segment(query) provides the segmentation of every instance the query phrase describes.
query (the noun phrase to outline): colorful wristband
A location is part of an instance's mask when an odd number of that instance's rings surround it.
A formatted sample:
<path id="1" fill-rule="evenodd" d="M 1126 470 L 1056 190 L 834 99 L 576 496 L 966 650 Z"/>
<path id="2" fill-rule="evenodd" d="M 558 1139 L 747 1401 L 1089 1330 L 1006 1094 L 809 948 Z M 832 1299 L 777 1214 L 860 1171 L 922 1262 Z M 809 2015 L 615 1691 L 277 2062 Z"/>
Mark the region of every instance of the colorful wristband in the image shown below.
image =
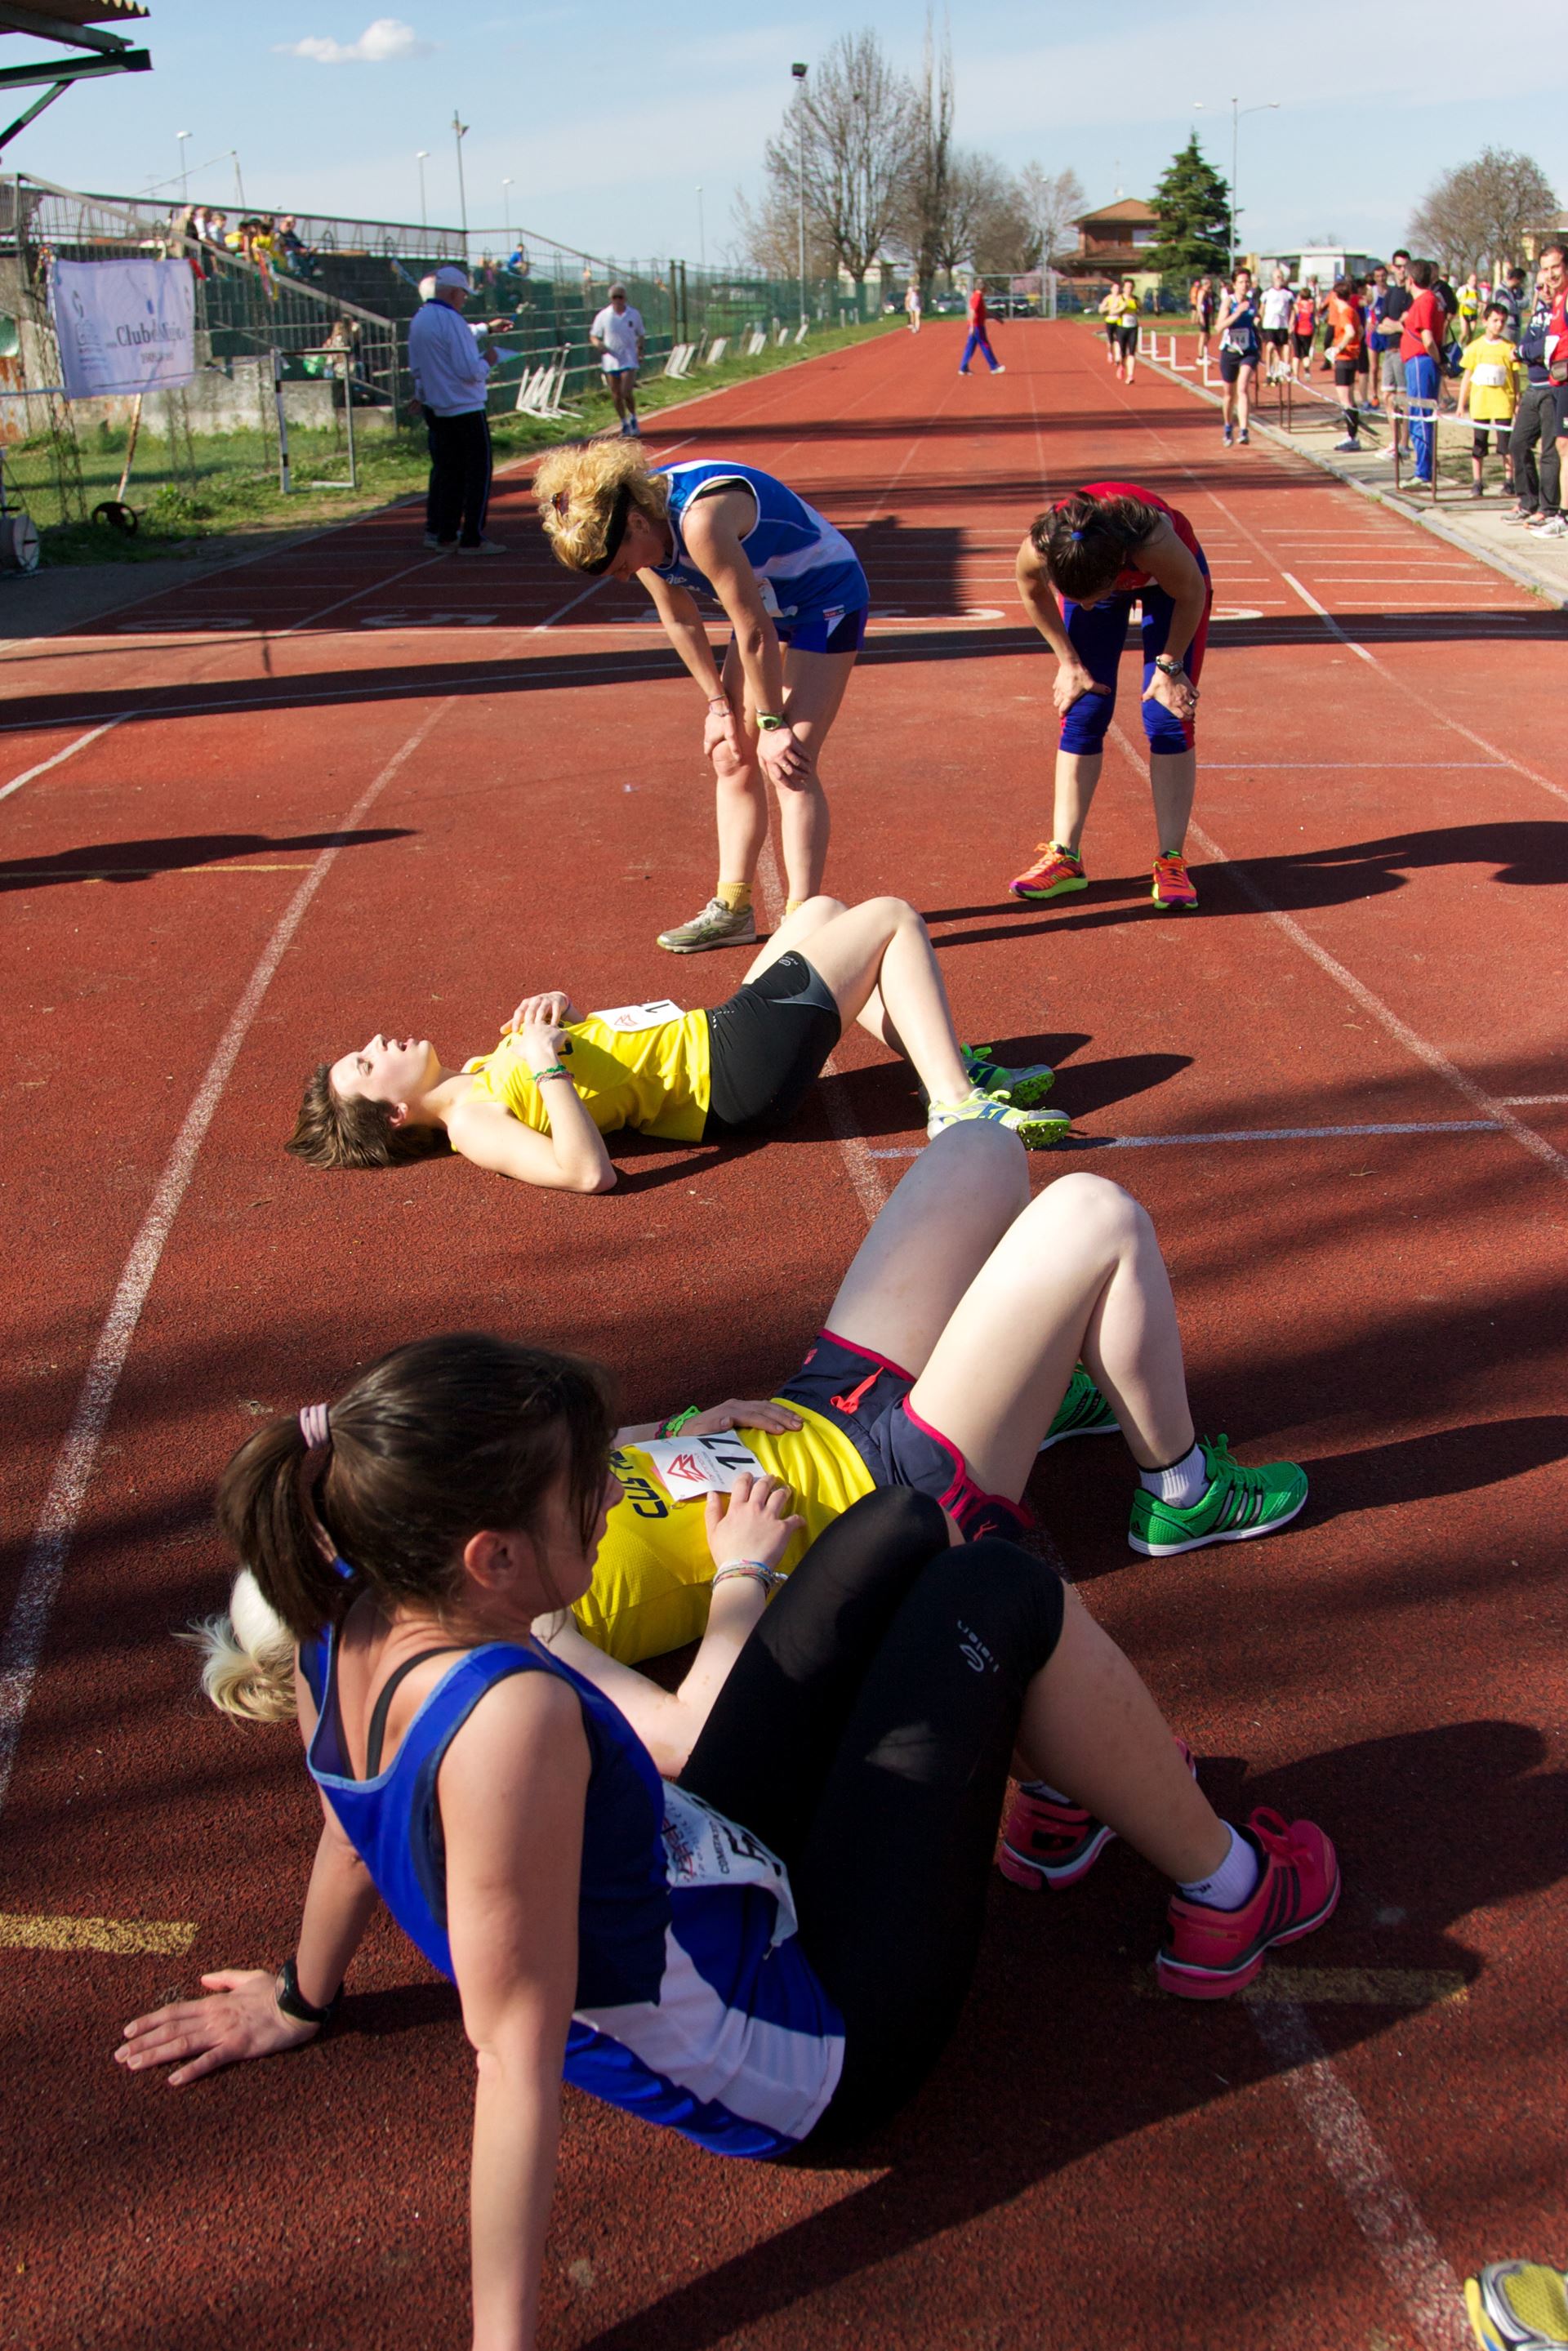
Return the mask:
<path id="1" fill-rule="evenodd" d="M 532 1073 L 537 1084 L 540 1084 L 551 1079 L 570 1077 L 570 1073 L 559 1063 L 541 1071 L 537 1071 Z"/>
<path id="2" fill-rule="evenodd" d="M 768 1567 L 759 1561 L 746 1560 L 727 1562 L 716 1570 L 711 1583 L 714 1588 L 725 1581 L 738 1577 L 746 1577 L 758 1583 L 768 1594 L 785 1584 L 789 1579 L 783 1572 Z"/>
<path id="3" fill-rule="evenodd" d="M 670 1417 L 658 1427 L 658 1437 L 663 1439 L 674 1437 L 694 1419 L 699 1416 L 702 1408 L 694 1405 Z"/>

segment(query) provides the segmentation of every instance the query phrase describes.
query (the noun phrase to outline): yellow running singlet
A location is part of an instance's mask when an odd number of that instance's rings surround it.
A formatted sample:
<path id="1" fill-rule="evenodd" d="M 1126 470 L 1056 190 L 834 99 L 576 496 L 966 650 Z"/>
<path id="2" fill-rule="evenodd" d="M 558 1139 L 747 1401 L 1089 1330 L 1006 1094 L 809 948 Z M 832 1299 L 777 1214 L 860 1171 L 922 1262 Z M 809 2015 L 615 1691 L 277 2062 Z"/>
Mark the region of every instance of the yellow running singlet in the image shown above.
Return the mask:
<path id="1" fill-rule="evenodd" d="M 593 1015 L 565 1027 L 572 1049 L 562 1060 L 593 1123 L 601 1134 L 627 1128 L 673 1142 L 695 1142 L 702 1138 L 710 1101 L 710 1035 L 707 1012 L 696 1009 L 643 1029 L 619 1031 Z M 466 1061 L 463 1073 L 476 1077 L 475 1095 L 501 1105 L 525 1125 L 541 1134 L 550 1131 L 545 1102 L 515 1036 L 506 1035 L 492 1053 Z"/>
<path id="2" fill-rule="evenodd" d="M 714 1563 L 707 1545 L 704 1499 L 674 1500 L 646 1452 L 632 1444 L 612 1455 L 612 1468 L 627 1490 L 611 1512 L 588 1592 L 574 1605 L 573 1615 L 585 1636 L 615 1659 L 633 1665 L 699 1638 L 706 1627 Z M 790 1488 L 794 1511 L 808 1521 L 779 1563 L 791 1573 L 809 1545 L 875 1483 L 864 1462 L 843 1433 L 803 1405 L 789 1405 L 805 1424 L 800 1431 L 778 1434 L 747 1428 L 733 1432 L 757 1458 L 759 1468 Z"/>

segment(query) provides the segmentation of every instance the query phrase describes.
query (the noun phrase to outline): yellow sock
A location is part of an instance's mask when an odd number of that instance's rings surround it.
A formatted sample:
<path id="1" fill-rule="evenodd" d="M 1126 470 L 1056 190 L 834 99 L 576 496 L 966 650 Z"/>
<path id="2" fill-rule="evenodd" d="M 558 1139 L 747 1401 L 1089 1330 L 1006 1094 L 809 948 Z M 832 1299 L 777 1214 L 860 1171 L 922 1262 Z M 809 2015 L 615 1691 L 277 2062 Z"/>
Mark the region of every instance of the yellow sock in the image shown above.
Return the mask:
<path id="1" fill-rule="evenodd" d="M 797 911 L 804 902 L 791 898 L 787 900 L 784 910 L 784 914 L 786 918 Z"/>
<path id="2" fill-rule="evenodd" d="M 729 911 L 737 913 L 747 911 L 750 908 L 752 898 L 752 887 L 748 883 L 720 880 L 716 886 L 715 895 Z"/>

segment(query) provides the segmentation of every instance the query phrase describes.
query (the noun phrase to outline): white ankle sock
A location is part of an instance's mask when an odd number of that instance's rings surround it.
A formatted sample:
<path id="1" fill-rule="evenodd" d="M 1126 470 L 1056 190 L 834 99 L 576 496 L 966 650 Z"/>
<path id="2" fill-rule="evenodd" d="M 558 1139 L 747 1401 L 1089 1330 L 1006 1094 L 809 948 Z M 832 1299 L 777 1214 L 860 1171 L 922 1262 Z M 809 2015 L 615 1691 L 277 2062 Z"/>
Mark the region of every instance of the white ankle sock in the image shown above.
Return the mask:
<path id="1" fill-rule="evenodd" d="M 1020 1783 L 1021 1792 L 1062 1805 L 1076 1808 L 1075 1800 L 1043 1781 L 1033 1781 Z"/>
<path id="2" fill-rule="evenodd" d="M 1220 1909 L 1234 1910 L 1245 1903 L 1254 1891 L 1261 1870 L 1255 1847 L 1228 1823 L 1230 1843 L 1228 1854 L 1218 1868 L 1203 1880 L 1182 1884 L 1178 1889 L 1185 1898 Z"/>
<path id="3" fill-rule="evenodd" d="M 1140 1470 L 1140 1486 L 1160 1499 L 1182 1507 L 1192 1507 L 1206 1489 L 1208 1480 L 1206 1460 L 1200 1446 L 1196 1441 L 1190 1451 L 1179 1460 L 1162 1469 Z"/>

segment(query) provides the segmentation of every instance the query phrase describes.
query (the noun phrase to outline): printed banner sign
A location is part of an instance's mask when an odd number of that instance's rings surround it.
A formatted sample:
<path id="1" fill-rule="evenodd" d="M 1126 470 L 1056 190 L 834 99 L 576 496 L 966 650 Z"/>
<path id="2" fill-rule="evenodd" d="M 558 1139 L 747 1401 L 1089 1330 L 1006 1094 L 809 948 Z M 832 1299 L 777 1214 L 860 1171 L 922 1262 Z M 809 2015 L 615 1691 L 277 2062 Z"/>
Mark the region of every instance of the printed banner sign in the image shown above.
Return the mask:
<path id="1" fill-rule="evenodd" d="M 49 295 L 65 390 L 68 398 L 133 394 L 190 383 L 196 372 L 194 345 L 194 280 L 187 261 L 150 259 L 82 263 L 56 260 L 50 271 Z"/>

